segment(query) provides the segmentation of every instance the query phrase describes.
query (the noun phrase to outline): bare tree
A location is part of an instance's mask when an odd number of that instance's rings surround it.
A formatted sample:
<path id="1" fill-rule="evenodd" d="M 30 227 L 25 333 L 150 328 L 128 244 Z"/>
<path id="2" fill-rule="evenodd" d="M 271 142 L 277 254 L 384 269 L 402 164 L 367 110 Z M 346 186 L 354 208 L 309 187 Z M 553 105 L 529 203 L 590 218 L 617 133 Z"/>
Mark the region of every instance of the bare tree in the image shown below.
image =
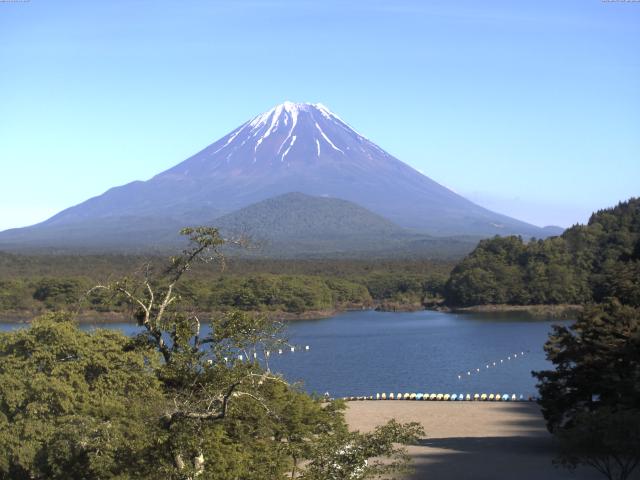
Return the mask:
<path id="1" fill-rule="evenodd" d="M 224 240 L 216 229 L 208 227 L 184 228 L 180 233 L 188 237 L 190 245 L 179 255 L 171 258 L 168 266 L 156 273 L 151 263 L 145 264 L 139 276 L 94 286 L 89 292 L 104 291 L 131 306 L 134 316 L 144 331 L 136 340 L 151 347 L 161 355 L 164 364 L 160 374 L 169 398 L 164 419 L 169 430 L 178 422 L 187 422 L 197 430 L 199 423 L 211 422 L 224 419 L 227 415 L 232 402 L 241 398 L 250 400 L 268 413 L 272 413 L 268 398 L 263 392 L 269 382 L 287 384 L 282 378 L 271 373 L 268 361 L 271 353 L 288 345 L 282 335 L 282 325 L 265 317 L 241 312 L 233 312 L 209 319 L 206 333 L 199 313 L 180 309 L 181 299 L 177 287 L 181 279 L 197 263 L 219 263 L 221 268 L 225 268 L 225 258 L 219 248 L 225 244 L 244 245 L 245 239 Z M 185 453 L 178 447 L 173 456 L 176 469 L 185 473 L 183 478 L 194 478 L 203 472 L 206 459 L 201 450 L 191 445 L 183 450 L 192 452 L 191 466 L 184 461 Z"/>

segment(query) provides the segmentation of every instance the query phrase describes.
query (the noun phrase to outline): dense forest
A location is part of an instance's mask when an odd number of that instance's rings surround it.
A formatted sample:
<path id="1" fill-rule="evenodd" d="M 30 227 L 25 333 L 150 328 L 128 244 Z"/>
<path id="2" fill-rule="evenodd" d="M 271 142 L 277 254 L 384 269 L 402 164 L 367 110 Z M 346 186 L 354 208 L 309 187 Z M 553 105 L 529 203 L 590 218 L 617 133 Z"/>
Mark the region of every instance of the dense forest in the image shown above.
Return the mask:
<path id="1" fill-rule="evenodd" d="M 636 198 L 619 204 L 615 207 L 599 211 L 592 215 L 587 225 L 576 225 L 568 229 L 560 236 L 526 242 L 520 237 L 497 237 L 481 241 L 475 250 L 453 269 L 445 289 L 446 303 L 454 307 L 489 304 L 531 305 L 536 304 L 580 304 L 603 301 L 613 296 L 630 305 L 640 307 L 640 199 Z"/>
<path id="2" fill-rule="evenodd" d="M 230 259 L 223 270 L 213 265 L 200 266 L 180 285 L 179 292 L 190 308 L 202 311 L 221 311 L 235 308 L 247 311 L 281 312 L 294 315 L 312 312 L 365 308 L 401 309 L 418 308 L 432 299 L 441 297 L 448 274 L 452 267 L 451 263 L 425 260 L 417 261 L 312 260 L 302 261 L 265 259 L 261 260 Z M 67 309 L 71 306 L 77 310 L 96 313 L 123 312 L 124 306 L 115 301 L 86 294 L 93 286 L 130 271 L 132 265 L 138 265 L 141 269 L 154 259 L 125 256 L 29 256 L 0 254 L 0 311 L 7 316 L 27 317 L 48 311 Z"/>
<path id="3" fill-rule="evenodd" d="M 229 258 L 223 269 L 212 265 L 200 266 L 180 285 L 180 293 L 190 308 L 205 311 L 222 311 L 234 308 L 249 311 L 280 312 L 293 315 L 359 308 L 412 309 L 436 303 L 444 298 L 447 305 L 454 308 L 488 304 L 537 305 L 585 304 L 615 297 L 630 305 L 640 305 L 640 199 L 632 199 L 615 207 L 593 213 L 587 225 L 573 226 L 557 237 L 527 242 L 520 237 L 497 237 L 481 241 L 474 251 L 456 265 L 446 260 L 410 260 L 316 259 L 298 260 Z M 123 306 L 114 301 L 85 294 L 95 285 L 126 274 L 134 264 L 141 269 L 155 259 L 138 256 L 116 255 L 19 255 L 0 253 L 0 311 L 7 317 L 28 317 L 44 312 L 65 309 L 72 305 L 79 311 L 102 313 L 123 313 Z"/>

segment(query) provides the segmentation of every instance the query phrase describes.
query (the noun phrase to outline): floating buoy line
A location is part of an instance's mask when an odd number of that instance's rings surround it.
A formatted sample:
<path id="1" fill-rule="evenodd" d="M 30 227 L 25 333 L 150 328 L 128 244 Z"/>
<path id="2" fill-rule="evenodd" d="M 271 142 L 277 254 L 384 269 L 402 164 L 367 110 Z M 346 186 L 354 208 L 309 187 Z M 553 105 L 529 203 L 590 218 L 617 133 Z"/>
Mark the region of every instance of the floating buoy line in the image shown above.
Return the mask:
<path id="1" fill-rule="evenodd" d="M 264 361 L 269 359 L 273 355 L 280 355 L 299 352 L 307 352 L 311 350 L 309 344 L 304 346 L 289 346 L 286 348 L 280 348 L 272 350 L 265 350 L 262 352 Z M 231 358 L 229 357 L 223 357 L 224 362 L 228 363 L 231 359 L 241 361 L 249 361 L 252 359 L 256 361 L 260 360 L 257 352 L 246 352 L 240 353 Z M 208 360 L 209 365 L 213 363 L 213 360 Z"/>
<path id="2" fill-rule="evenodd" d="M 345 401 L 378 400 L 394 400 L 435 401 L 512 401 L 533 401 L 537 399 L 531 396 L 527 397 L 523 395 L 494 393 L 455 394 L 445 393 L 412 393 L 391 392 L 387 393 L 378 393 L 368 396 L 353 396 L 341 397 Z M 310 351 L 310 346 L 289 346 L 285 348 L 280 348 L 262 351 L 263 360 L 267 362 L 271 356 Z M 495 361 L 486 363 L 484 370 L 499 366 L 516 359 L 521 358 L 525 355 L 525 350 Z M 259 361 L 258 352 L 245 352 L 232 357 L 223 357 L 225 364 L 231 360 L 244 361 Z M 459 380 L 481 372 L 482 368 L 477 368 L 458 375 Z M 326 393 L 327 399 L 334 400 Z M 208 360 L 208 364 L 212 364 L 212 360 Z"/>
<path id="3" fill-rule="evenodd" d="M 519 359 L 525 356 L 528 351 L 522 351 L 518 353 L 514 353 L 506 356 L 498 360 L 485 363 L 482 367 L 477 368 L 468 370 L 457 375 L 458 381 L 480 373 L 489 369 L 498 367 L 505 364 Z"/>

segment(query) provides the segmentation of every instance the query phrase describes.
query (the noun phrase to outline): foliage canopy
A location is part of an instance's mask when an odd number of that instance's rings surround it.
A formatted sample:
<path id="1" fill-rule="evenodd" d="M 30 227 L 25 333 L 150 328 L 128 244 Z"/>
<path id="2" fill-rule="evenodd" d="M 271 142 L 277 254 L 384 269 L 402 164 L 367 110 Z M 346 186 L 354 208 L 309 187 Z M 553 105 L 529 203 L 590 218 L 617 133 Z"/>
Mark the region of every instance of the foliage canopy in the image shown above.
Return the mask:
<path id="1" fill-rule="evenodd" d="M 565 231 L 561 236 L 524 243 L 521 237 L 498 237 L 481 241 L 473 252 L 454 268 L 446 285 L 445 294 L 447 303 L 453 306 L 466 306 L 486 304 L 579 304 L 604 301 L 607 297 L 616 297 L 631 305 L 640 306 L 640 285 L 637 280 L 640 276 L 640 199 L 635 198 L 620 204 L 613 208 L 599 211 L 592 215 L 587 225 L 576 225 Z"/>
<path id="2" fill-rule="evenodd" d="M 405 468 L 407 458 L 400 444 L 414 441 L 423 431 L 417 424 L 402 425 L 392 422 L 368 434 L 348 431 L 343 414 L 344 405 L 340 402 L 325 403 L 302 392 L 269 370 L 267 352 L 286 343 L 277 324 L 263 317 L 235 310 L 206 320 L 182 304 L 179 283 L 196 262 L 220 259 L 218 247 L 225 242 L 214 228 L 201 227 L 182 230 L 192 243 L 180 256 L 173 257 L 167 267 L 158 269 L 149 263 L 134 276 L 94 287 L 102 299 L 128 304 L 143 332 L 132 339 L 111 330 L 80 331 L 64 313 L 50 314 L 34 322 L 30 328 L 0 335 L 0 479 L 84 479 L 103 478 L 128 479 L 239 479 L 255 480 L 297 477 L 302 479 L 369 478 Z M 377 456 L 386 456 L 389 462 L 364 461 Z M 211 326 L 207 334 L 201 327 L 205 320 Z"/>

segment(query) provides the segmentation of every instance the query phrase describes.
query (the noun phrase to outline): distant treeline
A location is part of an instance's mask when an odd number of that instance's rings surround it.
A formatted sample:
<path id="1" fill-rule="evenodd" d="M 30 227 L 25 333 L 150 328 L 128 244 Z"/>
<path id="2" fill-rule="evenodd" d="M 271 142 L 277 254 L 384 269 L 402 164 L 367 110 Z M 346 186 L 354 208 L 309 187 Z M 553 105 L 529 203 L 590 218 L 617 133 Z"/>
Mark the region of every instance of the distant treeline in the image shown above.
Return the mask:
<path id="1" fill-rule="evenodd" d="M 490 304 L 535 305 L 585 304 L 615 297 L 626 304 L 640 307 L 640 199 L 632 199 L 615 207 L 593 213 L 587 225 L 572 226 L 560 236 L 526 242 L 520 237 L 498 237 L 481 241 L 474 251 L 456 265 L 446 261 L 424 260 L 364 260 L 334 259 L 294 260 L 230 258 L 224 270 L 211 265 L 202 265 L 195 269 L 181 285 L 181 294 L 195 310 L 210 311 L 238 308 L 245 310 L 297 313 L 337 309 L 381 307 L 387 309 L 415 308 L 444 301 L 450 308 Z M 29 255 L 0 254 L 0 312 L 39 312 L 77 307 L 82 310 L 124 311 L 121 305 L 87 297 L 86 292 L 97 283 L 117 279 L 150 262 L 162 263 L 161 259 L 116 255 Z"/>
<path id="2" fill-rule="evenodd" d="M 444 262 L 423 261 L 419 262 L 387 261 L 376 262 L 319 260 L 315 261 L 232 261 L 224 272 L 212 265 L 198 267 L 180 286 L 180 294 L 194 310 L 213 311 L 237 308 L 244 310 L 301 313 L 311 311 L 372 307 L 382 305 L 386 308 L 419 307 L 426 301 L 441 297 L 452 265 Z M 38 312 L 74 308 L 85 310 L 123 312 L 124 306 L 91 295 L 87 296 L 87 291 L 97 284 L 131 273 L 132 265 L 142 265 L 149 259 L 113 256 L 74 257 L 0 255 L 0 272 L 4 280 L 0 280 L 0 312 Z"/>
<path id="3" fill-rule="evenodd" d="M 593 302 L 601 302 L 610 297 L 616 297 L 626 304 L 640 306 L 640 199 L 635 198 L 620 204 L 613 208 L 599 211 L 592 215 L 587 225 L 576 225 L 565 231 L 561 236 L 525 242 L 519 237 L 498 237 L 481 241 L 475 250 L 454 268 L 446 285 L 445 296 L 447 305 L 458 307 L 491 304 L 529 305 L 536 304 L 581 304 Z"/>

